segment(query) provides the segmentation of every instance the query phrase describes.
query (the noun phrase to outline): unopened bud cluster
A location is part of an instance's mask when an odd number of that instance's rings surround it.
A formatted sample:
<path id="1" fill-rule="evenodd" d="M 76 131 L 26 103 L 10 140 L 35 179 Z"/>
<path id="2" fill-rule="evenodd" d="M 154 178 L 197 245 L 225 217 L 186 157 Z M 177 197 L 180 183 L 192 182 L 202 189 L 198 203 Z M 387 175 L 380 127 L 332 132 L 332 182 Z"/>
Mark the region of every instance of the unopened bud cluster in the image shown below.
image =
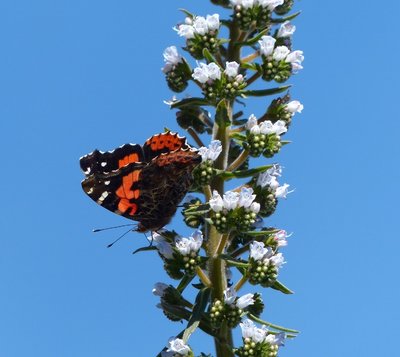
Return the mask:
<path id="1" fill-rule="evenodd" d="M 297 113 L 301 113 L 304 108 L 303 104 L 296 100 L 290 101 L 290 95 L 285 95 L 284 97 L 273 100 L 267 112 L 268 118 L 271 118 L 271 121 L 275 122 L 279 120 L 283 120 L 286 124 L 287 127 L 289 127 L 292 121 L 293 116 Z"/>
<path id="2" fill-rule="evenodd" d="M 175 46 L 171 46 L 166 48 L 163 54 L 164 58 L 165 64 L 162 70 L 165 74 L 167 83 L 169 88 L 175 92 L 181 92 L 186 89 L 188 85 L 188 81 L 191 77 L 191 73 L 189 68 L 187 64 L 184 60 L 179 54 Z"/>
<path id="3" fill-rule="evenodd" d="M 224 291 L 224 300 L 215 299 L 212 305 L 211 305 L 209 313 L 211 321 L 214 327 L 218 328 L 222 322 L 226 323 L 228 327 L 233 328 L 237 326 L 241 321 L 242 314 L 252 306 L 255 302 L 254 295 L 252 294 L 247 294 L 239 298 L 238 299 L 237 294 L 234 288 L 229 288 Z"/>
<path id="4" fill-rule="evenodd" d="M 182 211 L 182 216 L 183 214 L 185 224 L 192 228 L 198 228 L 204 221 L 204 217 L 203 219 L 204 214 L 198 214 L 197 210 L 203 202 L 199 199 L 197 198 L 193 198 L 185 203 L 184 202 L 184 207 Z"/>
<path id="5" fill-rule="evenodd" d="M 247 319 L 240 324 L 242 331 L 243 344 L 240 348 L 236 349 L 235 353 L 240 357 L 276 357 L 278 353 L 279 347 L 284 344 L 285 337 L 285 333 L 274 334 L 270 333 L 265 325 L 260 328 L 258 328 L 251 320 Z"/>
<path id="6" fill-rule="evenodd" d="M 288 13 L 292 8 L 294 4 L 294 0 L 284 0 L 284 2 L 283 4 L 276 7 L 274 11 L 277 15 L 284 15 Z"/>
<path id="7" fill-rule="evenodd" d="M 198 63 L 198 67 L 194 69 L 192 77 L 201 85 L 204 96 L 210 101 L 215 103 L 222 99 L 233 99 L 241 95 L 242 90 L 247 86 L 243 75 L 239 74 L 239 64 L 234 61 L 232 62 L 226 62 L 225 69 L 221 68 L 218 63 L 212 62 L 207 64 L 203 63 Z"/>
<path id="8" fill-rule="evenodd" d="M 269 247 L 265 247 L 267 246 L 262 242 L 255 241 L 250 244 L 250 253 L 248 273 L 249 281 L 251 284 L 255 285 L 259 284 L 264 287 L 269 287 L 273 285 L 276 281 L 278 275 L 278 271 L 285 262 L 282 253 L 277 253 Z"/>
<path id="9" fill-rule="evenodd" d="M 304 59 L 303 52 L 301 51 L 292 51 L 286 46 L 276 46 L 277 40 L 271 36 L 262 36 L 260 41 L 258 41 L 260 46 L 260 52 L 263 60 L 262 67 L 262 78 L 267 81 L 271 81 L 274 80 L 279 83 L 282 83 L 288 80 L 292 73 L 296 73 L 303 68 L 301 64 Z"/>
<path id="10" fill-rule="evenodd" d="M 234 8 L 234 13 L 233 17 L 236 22 L 242 30 L 248 30 L 254 27 L 258 29 L 263 29 L 271 25 L 270 19 L 272 11 L 279 5 L 283 4 L 284 0 L 230 0 L 231 4 Z"/>
<path id="11" fill-rule="evenodd" d="M 195 184 L 199 186 L 203 186 L 209 184 L 215 173 L 215 169 L 213 167 L 214 162 L 218 157 L 222 151 L 222 146 L 220 140 L 213 140 L 208 147 L 201 147 L 198 151 L 202 158 L 202 163 L 195 169 L 193 174 L 195 179 Z"/>
<path id="12" fill-rule="evenodd" d="M 220 26 L 219 14 L 212 15 L 209 15 L 205 18 L 201 16 L 187 16 L 184 24 L 180 24 L 176 29 L 179 35 L 186 38 L 186 50 L 196 59 L 204 59 L 203 50 L 204 48 L 208 49 L 210 53 L 215 53 L 218 49 L 220 43 L 218 39 L 218 34 Z"/>
<path id="13" fill-rule="evenodd" d="M 251 114 L 246 125 L 247 131 L 247 142 L 251 156 L 256 157 L 260 156 L 262 154 L 266 157 L 271 157 L 278 153 L 282 146 L 281 141 L 280 135 L 284 134 L 287 130 L 286 124 L 283 120 L 279 120 L 274 123 L 268 120 L 262 122 L 258 125 L 257 118 Z"/>
<path id="14" fill-rule="evenodd" d="M 174 279 L 181 279 L 185 274 L 194 275 L 196 267 L 202 263 L 202 259 L 199 255 L 199 251 L 202 245 L 203 239 L 202 231 L 196 230 L 189 238 L 177 236 L 174 240 L 174 245 L 164 239 L 161 235 L 156 234 L 153 238 L 157 249 L 164 262 L 164 267 L 169 276 Z"/>
<path id="15" fill-rule="evenodd" d="M 235 230 L 241 232 L 249 230 L 256 221 L 257 215 L 260 209 L 260 204 L 254 201 L 256 197 L 253 193 L 253 189 L 249 187 L 242 187 L 240 193 L 232 191 L 228 191 L 221 197 L 217 191 L 214 191 L 212 197 L 209 202 L 212 212 L 213 210 L 212 223 L 220 233 L 225 233 L 231 230 Z"/>

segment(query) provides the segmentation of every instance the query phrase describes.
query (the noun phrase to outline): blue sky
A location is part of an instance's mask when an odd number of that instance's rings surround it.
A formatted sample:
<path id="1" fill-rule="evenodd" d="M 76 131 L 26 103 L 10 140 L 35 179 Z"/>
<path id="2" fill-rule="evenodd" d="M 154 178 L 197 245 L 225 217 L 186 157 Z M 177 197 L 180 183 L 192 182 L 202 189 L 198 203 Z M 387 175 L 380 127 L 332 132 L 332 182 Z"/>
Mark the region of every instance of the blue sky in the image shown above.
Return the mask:
<path id="1" fill-rule="evenodd" d="M 2 212 L 0 262 L 0 355 L 7 357 L 37 356 L 59 357 L 156 355 L 169 338 L 181 330 L 181 325 L 167 321 L 155 306 L 157 299 L 150 294 L 156 281 L 168 282 L 159 259 L 155 254 L 130 255 L 132 251 L 146 243 L 143 234 L 132 234 L 110 250 L 105 247 L 119 232 L 91 233 L 92 228 L 124 224 L 125 220 L 95 205 L 81 190 L 78 157 L 96 148 L 111 149 L 127 142 L 141 143 L 165 126 L 175 129 L 174 114 L 162 101 L 171 96 L 160 71 L 163 48 L 183 44 L 171 28 L 184 17 L 176 9 L 183 7 L 202 15 L 217 11 L 208 1 L 185 1 L 151 2 L 74 0 L 44 1 L 13 0 L 0 3 L 0 123 L 2 158 Z M 281 356 L 393 356 L 397 350 L 400 290 L 398 283 L 398 217 L 399 183 L 398 58 L 400 52 L 396 22 L 400 4 L 393 0 L 380 7 L 361 1 L 299 2 L 296 7 L 304 12 L 296 21 L 295 47 L 305 51 L 305 68 L 293 81 L 292 95 L 306 104 L 304 113 L 296 116 L 288 137 L 293 141 L 276 159 L 285 167 L 284 179 L 296 189 L 268 222 L 294 232 L 285 251 L 287 262 L 281 273 L 281 280 L 297 293 L 292 296 L 282 296 L 272 291 L 264 291 L 266 303 L 265 319 L 302 330 L 302 334 L 281 351 Z M 213 352 L 211 340 L 199 333 L 190 341 L 197 351 Z M 249 112 L 261 112 L 263 103 L 255 101 Z"/>

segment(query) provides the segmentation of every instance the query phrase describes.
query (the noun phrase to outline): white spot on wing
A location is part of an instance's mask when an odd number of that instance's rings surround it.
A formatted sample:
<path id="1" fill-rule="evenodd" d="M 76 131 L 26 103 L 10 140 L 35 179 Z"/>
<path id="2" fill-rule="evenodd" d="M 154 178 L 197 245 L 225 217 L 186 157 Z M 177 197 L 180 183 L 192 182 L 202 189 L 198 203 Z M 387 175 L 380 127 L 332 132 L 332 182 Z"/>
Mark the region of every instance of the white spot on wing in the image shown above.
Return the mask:
<path id="1" fill-rule="evenodd" d="M 103 167 L 105 167 L 107 164 L 107 162 L 102 162 L 101 165 Z"/>
<path id="2" fill-rule="evenodd" d="M 104 191 L 100 197 L 99 196 L 98 202 L 101 203 L 102 203 L 109 194 L 106 190 L 105 193 Z"/>
<path id="3" fill-rule="evenodd" d="M 105 181 L 104 183 L 105 185 L 109 185 L 110 183 L 110 181 Z"/>

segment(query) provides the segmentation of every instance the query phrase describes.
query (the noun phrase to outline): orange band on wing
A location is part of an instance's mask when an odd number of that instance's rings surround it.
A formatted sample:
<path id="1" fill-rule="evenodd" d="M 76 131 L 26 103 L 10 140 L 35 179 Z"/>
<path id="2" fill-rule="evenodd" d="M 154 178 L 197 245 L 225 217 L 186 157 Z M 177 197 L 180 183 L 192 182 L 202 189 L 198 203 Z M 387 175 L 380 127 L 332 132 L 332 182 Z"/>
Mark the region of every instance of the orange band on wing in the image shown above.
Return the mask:
<path id="1" fill-rule="evenodd" d="M 131 163 L 134 163 L 139 161 L 139 157 L 138 154 L 134 153 L 129 155 L 128 155 L 123 158 L 119 160 L 119 165 L 118 163 L 119 168 L 121 168 Z"/>
<path id="2" fill-rule="evenodd" d="M 136 199 L 139 197 L 140 193 L 139 189 L 131 190 L 134 183 L 139 181 L 139 178 L 141 170 L 136 170 L 131 173 L 127 175 L 122 178 L 122 185 L 117 189 L 116 194 L 121 200 L 118 205 L 118 209 L 123 213 L 130 209 L 129 215 L 134 215 L 137 210 L 137 205 L 129 201 L 132 199 Z"/>

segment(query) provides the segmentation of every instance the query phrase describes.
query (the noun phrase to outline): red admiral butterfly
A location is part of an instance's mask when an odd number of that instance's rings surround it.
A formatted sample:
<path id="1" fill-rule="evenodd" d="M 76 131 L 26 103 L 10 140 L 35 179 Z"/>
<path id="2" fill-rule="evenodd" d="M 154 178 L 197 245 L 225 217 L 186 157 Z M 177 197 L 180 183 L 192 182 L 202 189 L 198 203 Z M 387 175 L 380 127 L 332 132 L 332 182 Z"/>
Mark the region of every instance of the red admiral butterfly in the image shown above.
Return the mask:
<path id="1" fill-rule="evenodd" d="M 192 171 L 201 161 L 201 156 L 187 144 L 185 137 L 180 137 L 177 133 L 168 132 L 155 135 L 147 140 L 143 146 L 136 144 L 126 144 L 112 151 L 104 152 L 96 150 L 89 154 L 80 158 L 80 165 L 86 177 L 82 182 L 83 190 L 96 202 L 107 209 L 113 212 L 138 222 L 137 231 L 144 232 L 151 230 L 156 231 L 168 223 L 177 210 L 177 206 L 186 194 L 193 182 Z"/>

